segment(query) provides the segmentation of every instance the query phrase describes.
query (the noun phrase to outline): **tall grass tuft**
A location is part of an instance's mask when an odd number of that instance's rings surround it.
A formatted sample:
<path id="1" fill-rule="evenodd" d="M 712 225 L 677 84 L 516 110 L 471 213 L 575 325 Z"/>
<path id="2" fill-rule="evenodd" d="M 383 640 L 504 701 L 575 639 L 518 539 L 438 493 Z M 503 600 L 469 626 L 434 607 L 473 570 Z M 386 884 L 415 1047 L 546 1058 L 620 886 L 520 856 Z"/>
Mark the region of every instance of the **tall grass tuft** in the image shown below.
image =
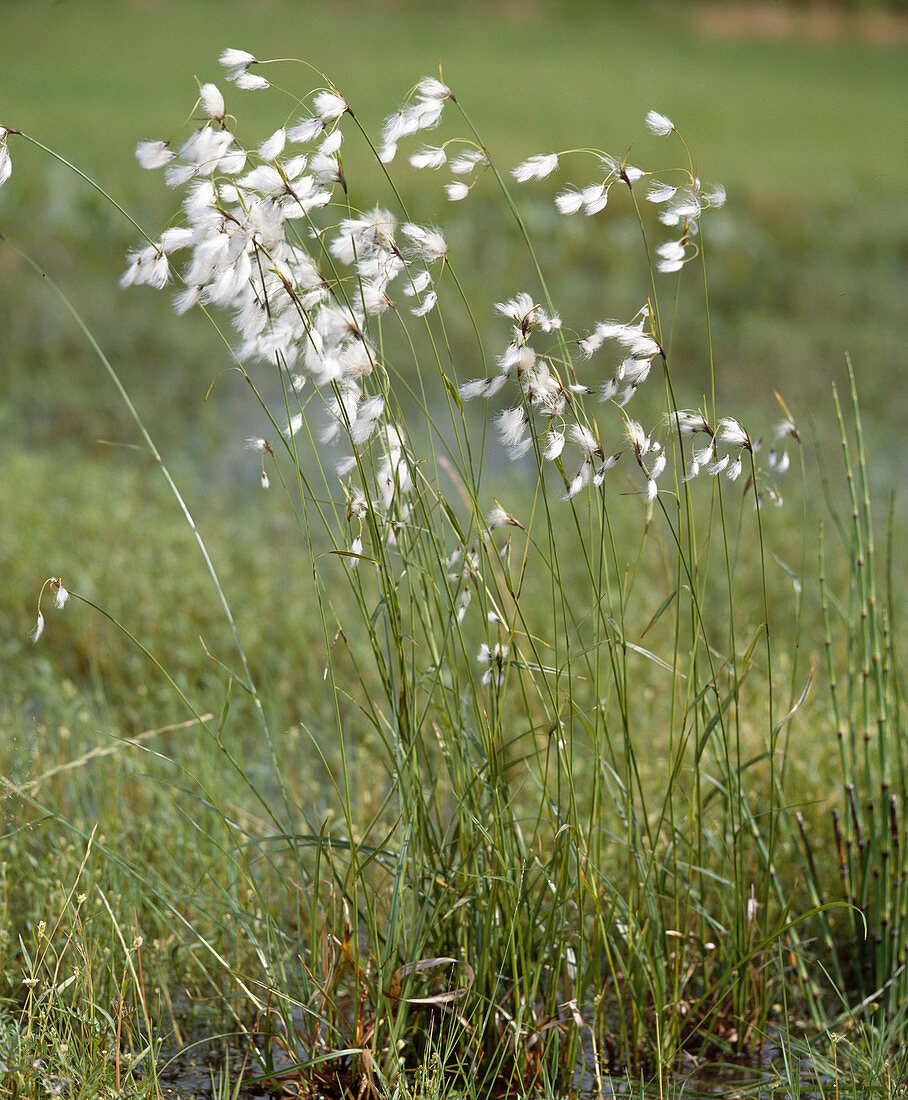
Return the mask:
<path id="1" fill-rule="evenodd" d="M 231 365 L 257 405 L 261 434 L 246 441 L 246 467 L 293 523 L 285 570 L 312 577 L 303 615 L 319 627 L 320 654 L 301 674 L 297 729 L 276 728 L 237 620 L 245 593 L 224 591 L 215 559 L 135 408 L 139 444 L 164 473 L 196 540 L 230 630 L 206 651 L 224 677 L 216 720 L 167 664 L 118 624 L 173 687 L 244 802 L 220 790 L 215 770 L 199 784 L 194 825 L 204 846 L 211 892 L 190 911 L 152 870 L 126 868 L 162 915 L 195 939 L 198 965 L 229 998 L 258 1080 L 388 1092 L 438 1088 L 439 1075 L 475 1089 L 599 1088 L 610 1073 L 665 1074 L 685 1057 L 758 1050 L 783 998 L 806 999 L 822 1023 L 784 867 L 793 830 L 782 777 L 783 733 L 807 694 L 778 698 L 778 671 L 799 644 L 773 630 L 769 540 L 789 453 L 801 440 L 791 415 L 759 432 L 716 403 L 712 349 L 703 391 L 671 353 L 675 331 L 702 324 L 711 350 L 707 269 L 708 224 L 726 201 L 721 186 L 704 187 L 674 122 L 653 110 L 644 123 L 679 154 L 679 165 L 654 174 L 605 149 L 536 154 L 506 172 L 442 79 L 421 79 L 375 140 L 361 130 L 354 108 L 328 80 L 302 95 L 278 87 L 295 66 L 228 49 L 221 60 L 238 89 L 276 97 L 276 131 L 255 146 L 242 144 L 220 89 L 201 85 L 194 130 L 183 142 L 142 142 L 137 157 L 183 195 L 174 222 L 131 252 L 122 285 L 178 286 L 175 311 L 206 310 L 232 353 Z M 823 589 L 834 703 L 848 802 L 834 824 L 854 955 L 839 945 L 839 978 L 852 969 L 867 1002 L 892 1007 L 903 993 L 904 769 L 898 736 L 902 700 L 890 634 L 892 611 L 877 596 L 865 462 L 856 419 L 857 462 L 842 434 L 852 501 L 853 594 L 843 608 Z M 640 234 L 638 308 L 628 316 L 573 317 L 525 224 L 520 186 L 548 189 L 557 217 L 587 218 L 591 230 L 620 206 Z M 431 223 L 445 196 L 451 203 L 496 202 L 501 226 L 526 250 L 524 283 L 490 288 L 451 234 Z M 388 185 L 383 196 L 360 195 L 353 168 L 363 157 L 377 157 Z M 254 721 L 269 763 L 244 761 L 235 746 Z M 702 285 L 699 315 L 677 314 L 678 279 Z M 68 578 L 54 578 L 45 589 L 106 614 Z M 839 619 L 848 631 L 847 674 L 836 676 L 833 637 Z M 0 177 L 10 170 L 12 130 L 2 131 Z M 821 896 L 813 906 L 831 942 L 836 933 Z M 412 169 L 424 174 L 418 188 L 397 184 Z M 420 147 L 417 133 L 446 135 Z M 114 368 L 95 348 L 128 403 Z"/>
<path id="2" fill-rule="evenodd" d="M 837 390 L 834 394 L 848 494 L 848 510 L 844 516 L 834 512 L 835 531 L 850 567 L 844 589 L 828 578 L 828 538 L 821 538 L 819 568 L 832 717 L 837 738 L 842 792 L 830 815 L 836 858 L 836 881 L 823 877 L 811 859 L 810 874 L 818 901 L 834 896 L 846 904 L 843 928 L 824 930 L 834 948 L 832 962 L 839 985 L 858 994 L 849 1007 L 861 1024 L 884 1034 L 903 1014 L 906 990 L 906 856 L 904 838 L 906 799 L 904 686 L 896 644 L 899 610 L 893 581 L 894 541 L 894 512 L 890 509 L 885 560 L 879 562 L 864 435 L 853 370 L 848 362 L 850 411 L 843 408 Z M 824 915 L 842 925 L 842 910 Z"/>

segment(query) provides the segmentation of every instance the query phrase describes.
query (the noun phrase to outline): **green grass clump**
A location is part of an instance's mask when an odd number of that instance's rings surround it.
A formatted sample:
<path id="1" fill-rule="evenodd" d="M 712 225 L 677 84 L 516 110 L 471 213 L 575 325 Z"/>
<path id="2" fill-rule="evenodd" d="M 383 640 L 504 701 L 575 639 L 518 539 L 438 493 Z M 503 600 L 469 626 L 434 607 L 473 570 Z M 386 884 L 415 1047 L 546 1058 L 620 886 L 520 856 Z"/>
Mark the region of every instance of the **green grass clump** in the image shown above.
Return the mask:
<path id="1" fill-rule="evenodd" d="M 850 442 L 840 410 L 846 485 L 841 554 L 814 562 L 814 477 L 837 518 L 835 479 L 808 473 L 807 430 L 782 397 L 738 410 L 748 387 L 724 379 L 717 303 L 734 313 L 734 276 L 706 277 L 736 265 L 735 233 L 721 234 L 723 193 L 702 186 L 689 147 L 669 122 L 657 179 L 620 150 L 569 150 L 519 186 L 474 125 L 458 90 L 423 81 L 403 105 L 445 117 L 423 137 L 444 147 L 448 168 L 425 184 L 434 219 L 445 182 L 462 202 L 446 239 L 420 208 L 422 190 L 399 161 L 419 147 L 411 133 L 375 135 L 333 86 L 292 64 L 233 62 L 276 85 L 255 94 L 277 109 L 272 127 L 307 120 L 305 164 L 282 147 L 234 146 L 233 121 L 208 85 L 196 105 L 195 138 L 164 170 L 189 196 L 164 236 L 135 241 L 124 282 L 174 283 L 178 312 L 204 310 L 219 336 L 212 443 L 200 414 L 183 457 L 172 461 L 181 433 L 145 414 L 66 287 L 13 242 L 2 262 L 50 290 L 67 325 L 47 329 L 48 346 L 64 350 L 77 332 L 124 412 L 92 454 L 15 453 L 5 461 L 4 515 L 29 526 L 42 569 L 8 555 L 16 587 L 39 594 L 33 646 L 12 626 L 5 654 L 16 683 L 0 710 L 7 727 L 2 1051 L 18 1095 L 37 1094 L 36 1058 L 61 1088 L 160 1095 L 170 1059 L 213 1005 L 244 1083 L 367 1095 L 553 1095 L 651 1080 L 663 1095 L 689 1060 L 759 1056 L 773 1038 L 784 1050 L 769 1071 L 796 1091 L 795 1051 L 813 1058 L 816 1078 L 843 1059 L 855 1085 L 892 1081 L 903 1039 L 904 779 L 896 578 L 875 568 L 870 479 L 853 383 Z M 596 265 L 590 230 L 601 225 L 622 266 L 605 309 L 577 272 Z M 146 329 L 150 353 L 179 349 L 178 320 Z M 237 393 L 249 400 L 245 432 L 230 428 Z M 821 699 L 813 650 L 826 653 L 829 685 Z M 650 207 L 646 190 L 669 180 L 680 189 Z M 552 196 L 589 214 L 552 215 Z M 119 354 L 146 344 L 129 325 Z M 8 133 L 15 163 L 30 137 Z M 227 1064 L 218 1068 L 221 1093 L 233 1089 Z"/>

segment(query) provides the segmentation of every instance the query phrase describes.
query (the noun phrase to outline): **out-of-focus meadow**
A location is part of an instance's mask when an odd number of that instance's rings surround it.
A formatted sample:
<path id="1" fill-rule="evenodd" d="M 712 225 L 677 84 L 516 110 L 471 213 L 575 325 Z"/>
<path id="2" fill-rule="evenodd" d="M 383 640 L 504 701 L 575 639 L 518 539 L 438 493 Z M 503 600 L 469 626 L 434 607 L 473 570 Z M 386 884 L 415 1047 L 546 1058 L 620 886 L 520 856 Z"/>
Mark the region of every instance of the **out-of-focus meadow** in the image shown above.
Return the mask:
<path id="1" fill-rule="evenodd" d="M 651 107 L 676 121 L 704 181 L 725 184 L 729 203 L 709 227 L 708 278 L 719 401 L 764 432 L 781 417 L 777 391 L 800 426 L 814 481 L 807 486 L 811 525 L 822 515 L 823 477 L 838 462 L 831 382 L 844 383 L 846 352 L 853 360 L 865 416 L 872 488 L 883 501 L 906 490 L 903 432 L 908 416 L 905 295 L 908 248 L 905 69 L 908 22 L 887 11 L 798 13 L 794 34 L 768 34 L 759 4 L 724 12 L 690 3 L 546 2 L 379 3 L 290 0 L 4 1 L 0 7 L 0 124 L 23 131 L 79 167 L 154 236 L 177 204 L 158 174 L 141 171 L 133 155 L 137 141 L 183 135 L 201 81 L 223 81 L 217 55 L 228 46 L 311 64 L 281 71 L 282 83 L 300 93 L 329 76 L 372 135 L 420 76 L 443 74 L 502 169 L 536 153 L 597 145 L 658 171 L 665 147 L 641 125 Z M 38 648 L 29 642 L 40 584 L 54 574 L 121 620 L 212 711 L 221 704 L 222 677 L 205 652 L 227 644 L 227 632 L 192 536 L 146 455 L 134 449 L 136 430 L 82 334 L 43 280 L 0 240 L 0 765 L 16 783 L 28 782 L 86 834 L 97 821 L 111 844 L 156 858 L 146 823 L 170 812 L 170 786 L 151 782 L 158 762 L 127 755 L 86 760 L 92 750 L 187 717 L 169 686 L 110 624 L 81 606 L 56 614 Z M 265 427 L 219 336 L 202 316 L 174 317 L 168 294 L 116 286 L 137 232 L 104 198 L 58 161 L 18 141 L 10 180 L 0 192 L 0 231 L 56 281 L 111 359 L 206 533 L 274 724 L 298 746 L 297 722 L 331 728 L 330 703 L 319 696 L 319 627 L 306 604 L 309 565 L 298 557 L 291 521 L 259 487 L 259 460 L 242 446 Z M 643 300 L 634 226 L 626 211 L 609 209 L 594 219 L 561 219 L 551 208 L 555 185 L 545 181 L 516 195 L 559 309 L 579 329 L 605 317 L 632 316 Z M 402 160 L 393 167 L 400 191 L 421 223 L 445 217 L 451 251 L 463 258 L 466 291 L 480 324 L 494 324 L 493 304 L 521 290 L 531 277 L 518 237 L 483 184 L 457 207 Z M 37 914 L 57 872 L 46 864 L 47 841 L 26 839 L 13 860 L 21 878 L 4 882 L 4 911 L 18 932 Z M 224 86 L 239 137 L 252 146 L 292 115 L 295 102 Z M 679 323 L 671 349 L 692 406 L 709 387 L 705 336 Z M 202 788 L 229 780 L 189 735 L 166 734 L 168 748 Z M 382 176 L 366 148 L 348 142 L 350 202 L 368 209 Z M 310 801 L 314 821 L 333 813 L 331 788 L 304 767 L 293 775 L 293 798 Z M 801 491 L 792 486 L 792 519 L 776 519 L 780 562 L 804 531 Z M 472 332 L 449 332 L 461 378 L 474 377 Z M 6 939 L 2 996 L 12 996 L 23 955 Z M 804 746 L 805 793 L 824 767 L 823 750 Z M 195 840 L 188 833 L 173 844 L 187 856 L 179 887 L 190 892 Z M 27 811 L 17 798 L 3 829 L 13 836 Z M 688 278 L 679 292 L 678 317 L 701 290 Z M 255 770 L 256 736 L 235 749 Z M 43 780 L 45 772 L 74 761 L 81 765 Z M 904 533 L 903 504 L 896 503 L 895 530 Z M 157 976 L 168 1002 L 166 961 Z"/>

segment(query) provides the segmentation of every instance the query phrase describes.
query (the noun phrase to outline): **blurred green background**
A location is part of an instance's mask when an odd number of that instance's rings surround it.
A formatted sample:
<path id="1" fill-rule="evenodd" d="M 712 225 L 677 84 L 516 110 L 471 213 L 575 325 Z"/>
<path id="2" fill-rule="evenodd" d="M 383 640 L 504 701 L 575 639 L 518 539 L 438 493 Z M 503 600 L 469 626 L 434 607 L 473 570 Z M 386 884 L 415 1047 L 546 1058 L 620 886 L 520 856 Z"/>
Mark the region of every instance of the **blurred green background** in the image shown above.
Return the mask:
<path id="1" fill-rule="evenodd" d="M 709 222 L 709 266 L 712 318 L 723 409 L 766 428 L 778 418 L 774 388 L 824 444 L 834 435 L 829 382 L 843 379 L 846 351 L 854 359 L 873 440 L 875 485 L 905 487 L 902 432 L 908 413 L 904 370 L 906 254 L 906 16 L 890 5 L 718 5 L 525 0 L 447 3 L 278 0 L 4 0 L 0 5 L 0 121 L 55 149 L 117 198 L 152 235 L 173 215 L 177 201 L 158 175 L 141 171 L 132 155 L 137 141 L 185 134 L 200 80 L 224 87 L 240 138 L 252 144 L 284 122 L 294 103 L 277 92 L 244 94 L 224 83 L 217 56 L 227 46 L 310 63 L 282 68 L 278 83 L 300 95 L 329 75 L 373 135 L 418 78 L 442 72 L 503 170 L 533 153 L 594 145 L 654 170 L 677 162 L 677 151 L 646 132 L 642 119 L 650 107 L 669 115 L 682 131 L 704 180 L 726 184 L 729 207 Z M 0 649 L 3 720 L 16 729 L 56 728 L 70 711 L 83 714 L 87 744 L 102 712 L 120 729 L 157 721 L 174 700 L 152 687 L 141 657 L 84 614 L 56 618 L 38 652 L 27 641 L 40 582 L 53 572 L 127 619 L 140 637 L 200 684 L 210 672 L 196 638 L 217 631 L 218 611 L 189 538 L 145 458 L 125 448 L 137 435 L 85 341 L 49 290 L 10 248 L 0 246 Z M 297 687 L 295 648 L 277 657 L 268 646 L 277 628 L 306 654 L 305 608 L 294 610 L 279 500 L 257 491 L 258 469 L 241 444 L 262 425 L 217 336 L 201 316 L 174 317 L 167 294 L 116 285 L 136 233 L 100 196 L 57 162 L 14 137 L 12 178 L 0 193 L 0 229 L 59 282 L 113 361 L 209 533 L 228 589 L 244 590 L 239 613 L 272 681 L 279 722 Z M 594 220 L 557 218 L 550 199 L 563 180 L 589 170 L 569 163 L 562 178 L 516 190 L 565 323 L 579 329 L 637 311 L 647 289 L 632 218 L 617 202 Z M 416 219 L 443 219 L 478 318 L 501 341 L 491 304 L 534 284 L 529 264 L 489 187 L 456 206 L 445 203 L 439 176 L 413 173 L 402 155 L 392 168 Z M 683 321 L 700 289 L 692 271 L 683 280 L 672 353 L 685 401 L 696 403 L 706 384 L 704 333 Z M 355 205 L 373 206 L 380 177 L 363 143 L 350 136 L 344 161 Z M 455 330 L 465 377 L 475 376 L 468 330 Z M 76 703 L 59 693 L 64 683 L 78 684 Z"/>

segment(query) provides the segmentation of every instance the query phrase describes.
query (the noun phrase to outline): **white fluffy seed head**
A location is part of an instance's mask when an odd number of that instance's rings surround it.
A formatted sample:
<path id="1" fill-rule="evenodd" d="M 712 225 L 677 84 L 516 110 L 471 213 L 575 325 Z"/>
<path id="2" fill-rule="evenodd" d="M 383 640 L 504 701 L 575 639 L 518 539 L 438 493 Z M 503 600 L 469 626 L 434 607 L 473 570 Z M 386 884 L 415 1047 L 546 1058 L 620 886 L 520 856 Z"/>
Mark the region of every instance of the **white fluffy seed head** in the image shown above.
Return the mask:
<path id="1" fill-rule="evenodd" d="M 450 162 L 450 170 L 455 174 L 471 174 L 477 166 L 485 161 L 485 154 L 480 150 L 466 150 L 460 154 Z"/>
<path id="2" fill-rule="evenodd" d="M 324 123 L 341 117 L 349 108 L 343 97 L 331 91 L 325 90 L 316 95 L 313 105 L 316 114 Z"/>
<path id="3" fill-rule="evenodd" d="M 193 242 L 195 237 L 195 231 L 188 227 L 172 226 L 163 232 L 157 244 L 158 251 L 168 254 L 185 248 Z"/>
<path id="4" fill-rule="evenodd" d="M 140 166 L 148 170 L 152 170 L 163 167 L 175 159 L 176 154 L 172 151 L 164 141 L 148 141 L 137 144 L 135 155 Z"/>
<path id="5" fill-rule="evenodd" d="M 729 445 L 752 450 L 750 438 L 742 426 L 734 418 L 726 417 L 718 420 L 716 437 Z"/>
<path id="6" fill-rule="evenodd" d="M 223 120 L 226 112 L 223 96 L 214 83 L 206 83 L 200 87 L 200 102 L 203 109 L 209 118 L 218 121 Z"/>
<path id="7" fill-rule="evenodd" d="M 437 300 L 437 295 L 435 291 L 431 291 L 425 295 L 421 303 L 410 311 L 414 316 L 421 317 L 426 315 L 435 307 Z"/>
<path id="8" fill-rule="evenodd" d="M 285 146 L 287 134 L 285 128 L 280 128 L 264 141 L 259 148 L 258 153 L 259 157 L 265 161 L 272 161 L 278 157 L 283 151 Z"/>
<path id="9" fill-rule="evenodd" d="M 685 254 L 685 249 L 682 241 L 668 241 L 657 247 L 656 253 L 662 260 L 670 260 L 683 259 Z"/>
<path id="10" fill-rule="evenodd" d="M 240 50 L 229 48 L 224 50 L 220 56 L 219 61 L 221 65 L 227 68 L 244 68 L 256 62 L 256 58 L 250 53 Z"/>
<path id="11" fill-rule="evenodd" d="M 450 98 L 452 95 L 450 88 L 441 81 L 436 78 L 428 77 L 424 77 L 417 86 L 416 90 L 418 94 L 426 98 L 443 99 Z"/>
<path id="12" fill-rule="evenodd" d="M 677 191 L 677 187 L 655 180 L 650 185 L 646 197 L 648 201 L 655 203 L 663 203 L 673 198 Z"/>
<path id="13" fill-rule="evenodd" d="M 412 275 L 410 283 L 404 285 L 402 289 L 404 294 L 411 297 L 420 295 L 430 287 L 432 280 L 431 273 L 427 270 L 422 270 Z"/>
<path id="14" fill-rule="evenodd" d="M 588 455 L 596 453 L 600 449 L 598 442 L 590 429 L 580 424 L 573 424 L 569 430 L 570 437 L 580 448 L 582 452 Z"/>
<path id="15" fill-rule="evenodd" d="M 712 430 L 706 418 L 702 413 L 680 410 L 667 414 L 666 423 L 682 435 L 703 432 L 712 434 Z"/>
<path id="16" fill-rule="evenodd" d="M 426 263 L 431 263 L 444 258 L 447 254 L 447 243 L 441 231 L 433 227 L 421 227 L 410 222 L 401 227 L 401 232 L 413 242 L 414 250 Z"/>
<path id="17" fill-rule="evenodd" d="M 487 523 L 490 529 L 503 526 L 513 526 L 522 528 L 523 526 L 516 518 L 509 513 L 496 501 L 496 505 L 490 512 L 487 518 Z"/>
<path id="18" fill-rule="evenodd" d="M 489 397 L 493 381 L 492 379 L 485 378 L 474 380 L 461 384 L 458 391 L 462 401 L 466 401 L 481 397 Z"/>
<path id="19" fill-rule="evenodd" d="M 714 208 L 720 208 L 725 205 L 727 198 L 726 190 L 722 184 L 716 184 L 708 191 L 702 192 L 701 197 L 701 201 L 707 206 Z"/>
<path id="20" fill-rule="evenodd" d="M 496 425 L 503 443 L 509 447 L 517 446 L 521 442 L 527 426 L 527 417 L 524 409 L 520 406 L 501 410 L 496 419 Z"/>
<path id="21" fill-rule="evenodd" d="M 351 427 L 350 432 L 351 440 L 355 446 L 359 446 L 368 440 L 373 433 L 384 410 L 385 400 L 382 395 L 376 395 L 364 401 L 359 407 L 356 418 Z"/>
<path id="22" fill-rule="evenodd" d="M 242 90 L 254 91 L 255 90 L 264 90 L 270 87 L 270 83 L 266 78 L 250 73 L 244 69 L 235 70 L 227 76 L 236 86 Z"/>
<path id="23" fill-rule="evenodd" d="M 581 193 L 582 205 L 586 215 L 591 216 L 601 211 L 607 205 L 608 199 L 608 187 L 604 184 L 597 184 L 586 187 Z"/>
<path id="24" fill-rule="evenodd" d="M 654 110 L 650 110 L 645 117 L 645 123 L 650 132 L 658 136 L 665 136 L 671 133 L 675 128 L 671 120 L 666 116 Z"/>
<path id="25" fill-rule="evenodd" d="M 447 160 L 447 156 L 445 150 L 440 147 L 424 146 L 422 149 L 411 155 L 409 159 L 412 166 L 416 168 L 426 168 L 437 169 L 443 166 Z"/>
<path id="26" fill-rule="evenodd" d="M 555 205 L 558 212 L 564 215 L 568 215 L 576 213 L 580 210 L 584 202 L 584 197 L 582 193 L 574 189 L 568 189 L 558 194 L 555 199 Z"/>
<path id="27" fill-rule="evenodd" d="M 569 485 L 566 493 L 564 499 L 569 500 L 575 496 L 589 481 L 592 475 L 592 464 L 589 458 L 587 458 Z"/>
<path id="28" fill-rule="evenodd" d="M 550 461 L 556 460 L 561 454 L 565 445 L 565 434 L 552 428 L 546 435 L 545 446 L 543 453 L 543 458 Z"/>
<path id="29" fill-rule="evenodd" d="M 511 174 L 519 182 L 525 182 L 532 179 L 543 179 L 550 175 L 558 166 L 558 154 L 550 154 L 541 154 L 532 156 L 513 169 Z"/>
<path id="30" fill-rule="evenodd" d="M 642 426 L 638 421 L 628 419 L 625 423 L 625 432 L 638 457 L 643 457 L 650 449 L 650 440 Z"/>
<path id="31" fill-rule="evenodd" d="M 343 139 L 343 133 L 340 129 L 336 129 L 323 140 L 318 149 L 319 154 L 326 156 L 332 156 L 340 149 Z"/>
<path id="32" fill-rule="evenodd" d="M 790 437 L 800 442 L 801 438 L 799 430 L 792 420 L 786 419 L 776 425 L 773 431 L 775 439 L 780 439 Z"/>
<path id="33" fill-rule="evenodd" d="M 318 138 L 324 130 L 324 124 L 320 118 L 316 117 L 302 119 L 294 126 L 289 129 L 287 133 L 288 140 L 297 143 L 308 143 Z"/>

